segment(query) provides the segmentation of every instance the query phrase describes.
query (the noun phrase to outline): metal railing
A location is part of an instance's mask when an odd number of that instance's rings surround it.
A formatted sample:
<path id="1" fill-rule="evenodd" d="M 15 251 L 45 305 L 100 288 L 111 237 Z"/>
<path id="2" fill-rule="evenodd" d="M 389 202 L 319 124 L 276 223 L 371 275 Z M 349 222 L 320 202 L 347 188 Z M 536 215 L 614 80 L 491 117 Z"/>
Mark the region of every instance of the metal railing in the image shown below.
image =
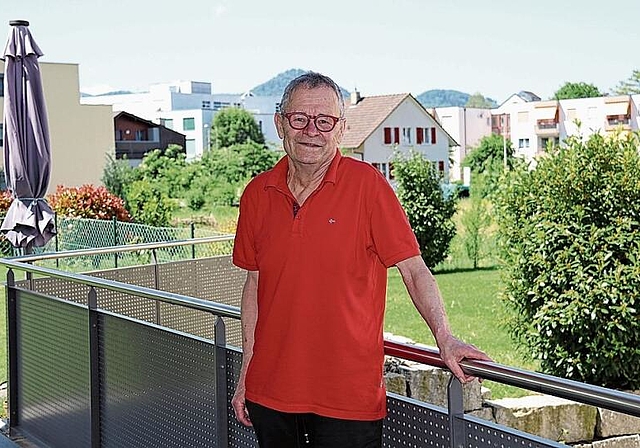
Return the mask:
<path id="1" fill-rule="evenodd" d="M 240 308 L 231 305 L 89 275 L 66 272 L 33 264 L 56 258 L 65 258 L 128 250 L 156 251 L 171 246 L 187 246 L 216 242 L 230 236 L 162 243 L 154 243 L 29 256 L 0 260 L 9 269 L 7 285 L 9 334 L 9 428 L 38 440 L 50 440 L 49 446 L 90 446 L 111 446 L 111 438 L 122 437 L 122 425 L 133 425 L 141 437 L 164 439 L 165 446 L 187 446 L 167 442 L 165 431 L 156 416 L 167 412 L 165 396 L 169 395 L 179 401 L 183 395 L 193 393 L 177 383 L 169 390 L 138 385 L 119 387 L 128 378 L 150 378 L 151 383 L 184 375 L 201 386 L 206 383 L 188 376 L 193 369 L 191 361 L 211 363 L 215 375 L 209 379 L 216 385 L 210 409 L 214 416 L 215 426 L 208 420 L 195 430 L 205 442 L 188 446 L 257 446 L 251 430 L 240 426 L 235 420 L 229 402 L 239 370 L 241 354 L 237 348 L 227 345 L 224 318 L 240 319 Z M 467 415 L 463 411 L 462 385 L 453 378 L 449 385 L 447 410 L 389 393 L 389 417 L 385 420 L 384 446 L 423 446 L 417 441 L 435 437 L 437 441 L 430 444 L 437 447 L 490 447 L 497 440 L 512 440 L 514 444 L 502 446 L 559 447 L 559 443 L 521 432 Z M 630 394 L 489 362 L 465 361 L 461 364 L 465 372 L 482 378 L 640 417 L 640 397 Z M 77 434 L 85 434 L 85 439 L 60 439 L 61 423 L 78 422 L 77 400 L 68 407 L 54 407 L 46 395 L 42 396 L 42 376 L 51 375 L 51 357 L 44 357 L 45 366 L 37 365 L 39 350 L 51 351 L 51 347 L 40 347 L 42 341 L 56 338 L 74 324 L 86 329 L 86 360 L 78 355 L 79 370 L 90 372 L 89 379 L 79 387 L 66 378 L 49 378 L 43 381 L 75 395 L 84 386 L 87 421 L 77 428 Z M 101 290 L 199 311 L 215 316 L 213 338 L 205 339 L 101 309 Z M 179 360 L 188 364 L 176 366 L 176 371 L 153 372 L 153 357 L 162 357 L 163 353 L 158 352 L 139 366 L 134 357 L 118 364 L 114 359 L 131 351 L 142 353 L 154 349 L 146 343 L 151 334 L 169 346 L 180 346 Z M 446 369 L 436 350 L 385 341 L 385 354 Z M 53 298 L 51 292 L 38 292 L 38 282 L 50 279 L 85 288 L 85 304 L 70 303 L 63 293 Z M 415 424 L 418 415 L 439 427 L 438 432 Z M 28 272 L 28 282 L 20 286 L 15 282 L 14 271 Z M 46 310 L 52 321 L 60 320 L 60 327 L 46 327 L 41 319 Z M 177 410 L 187 413 L 200 406 L 192 401 Z M 142 343 L 137 338 L 112 339 L 121 332 L 141 336 Z M 24 370 L 29 367 L 40 369 L 35 376 Z M 58 350 L 64 350 L 68 341 L 62 338 Z M 121 417 L 125 409 L 130 420 L 125 421 Z M 130 391 L 137 387 L 143 389 L 138 395 Z M 113 373 L 118 368 L 136 370 Z M 59 284 L 50 291 L 64 291 Z M 481 438 L 471 437 L 479 431 L 483 434 Z M 190 436 L 174 428 L 183 438 Z"/>

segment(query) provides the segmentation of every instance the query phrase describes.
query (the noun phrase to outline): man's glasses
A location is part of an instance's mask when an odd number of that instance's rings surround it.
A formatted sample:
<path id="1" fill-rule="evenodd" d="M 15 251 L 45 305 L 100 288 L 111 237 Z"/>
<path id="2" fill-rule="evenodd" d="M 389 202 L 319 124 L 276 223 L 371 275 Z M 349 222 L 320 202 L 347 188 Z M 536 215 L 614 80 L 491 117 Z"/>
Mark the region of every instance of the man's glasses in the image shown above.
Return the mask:
<path id="1" fill-rule="evenodd" d="M 282 114 L 288 121 L 291 127 L 296 130 L 302 130 L 306 128 L 311 120 L 313 120 L 315 127 L 322 132 L 329 132 L 333 130 L 336 125 L 342 118 L 322 114 L 314 116 L 307 115 L 306 113 L 300 112 L 290 112 Z"/>

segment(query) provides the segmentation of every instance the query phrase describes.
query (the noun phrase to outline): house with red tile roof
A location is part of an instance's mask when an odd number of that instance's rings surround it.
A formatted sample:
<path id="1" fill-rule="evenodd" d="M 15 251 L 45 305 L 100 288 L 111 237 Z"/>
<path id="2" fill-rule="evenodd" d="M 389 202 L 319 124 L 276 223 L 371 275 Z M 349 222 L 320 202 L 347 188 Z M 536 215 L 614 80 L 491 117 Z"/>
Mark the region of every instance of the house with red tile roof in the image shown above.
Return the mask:
<path id="1" fill-rule="evenodd" d="M 423 106 L 409 93 L 364 97 L 360 97 L 359 92 L 354 92 L 345 105 L 346 129 L 340 146 L 343 153 L 368 162 L 380 170 L 389 180 L 393 180 L 392 167 L 395 151 L 405 153 L 413 149 L 423 154 L 425 158 L 433 162 L 447 180 L 450 168 L 450 148 L 458 145 L 455 141 Z"/>

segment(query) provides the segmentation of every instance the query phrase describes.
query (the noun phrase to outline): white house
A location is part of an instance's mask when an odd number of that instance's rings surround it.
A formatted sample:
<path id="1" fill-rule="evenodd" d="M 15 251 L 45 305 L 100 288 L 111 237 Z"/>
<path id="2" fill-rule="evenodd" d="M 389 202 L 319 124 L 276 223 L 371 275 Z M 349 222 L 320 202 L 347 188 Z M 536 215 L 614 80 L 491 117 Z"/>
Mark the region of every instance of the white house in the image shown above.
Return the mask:
<path id="1" fill-rule="evenodd" d="M 389 180 L 393 180 L 392 163 L 395 151 L 405 153 L 412 149 L 418 151 L 435 164 L 439 171 L 447 178 L 450 168 L 450 148 L 457 146 L 457 142 L 449 135 L 437 121 L 412 95 L 408 93 L 366 97 L 360 97 L 359 92 L 354 92 L 345 107 L 346 128 L 341 147 L 344 152 L 371 163 L 383 173 Z"/>

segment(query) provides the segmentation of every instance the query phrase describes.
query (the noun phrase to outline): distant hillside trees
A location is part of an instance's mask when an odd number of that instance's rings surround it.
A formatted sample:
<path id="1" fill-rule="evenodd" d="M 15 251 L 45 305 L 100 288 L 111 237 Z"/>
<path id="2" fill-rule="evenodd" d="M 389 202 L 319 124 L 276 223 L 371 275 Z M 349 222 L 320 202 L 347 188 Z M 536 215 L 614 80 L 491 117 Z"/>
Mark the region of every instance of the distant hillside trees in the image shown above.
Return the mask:
<path id="1" fill-rule="evenodd" d="M 456 90 L 438 89 L 434 89 L 423 92 L 415 97 L 425 108 L 448 107 L 471 107 L 490 108 L 497 107 L 496 101 L 490 98 L 485 97 L 479 93 L 472 95 Z"/>
<path id="2" fill-rule="evenodd" d="M 267 81 L 251 89 L 251 93 L 256 96 L 276 96 L 281 97 L 285 88 L 292 80 L 301 75 L 309 71 L 298 68 L 293 68 L 279 74 Z M 349 97 L 349 92 L 345 89 L 341 87 L 340 88 L 343 97 Z"/>
<path id="3" fill-rule="evenodd" d="M 583 82 L 567 82 L 554 93 L 553 98 L 557 100 L 568 99 L 584 98 L 599 97 L 603 95 L 595 85 Z"/>
<path id="4" fill-rule="evenodd" d="M 479 108 L 490 109 L 496 106 L 495 101 L 485 97 L 481 93 L 477 92 L 470 96 L 465 106 L 469 108 Z"/>

